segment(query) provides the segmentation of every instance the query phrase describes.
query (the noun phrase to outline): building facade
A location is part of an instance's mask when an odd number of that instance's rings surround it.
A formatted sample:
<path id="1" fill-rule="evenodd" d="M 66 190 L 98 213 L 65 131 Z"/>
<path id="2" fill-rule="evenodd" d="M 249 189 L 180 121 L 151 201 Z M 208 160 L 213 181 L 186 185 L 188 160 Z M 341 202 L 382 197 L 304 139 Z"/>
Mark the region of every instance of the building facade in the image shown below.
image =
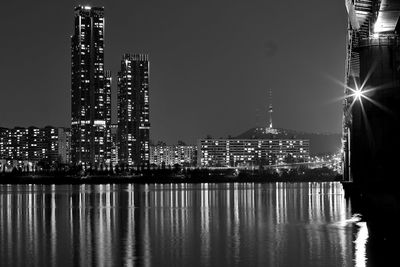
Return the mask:
<path id="1" fill-rule="evenodd" d="M 161 167 L 162 166 L 173 166 L 176 164 L 187 167 L 195 166 L 197 163 L 197 147 L 189 145 L 177 145 L 173 146 L 161 145 L 156 145 L 154 146 L 150 146 L 150 165 Z"/>
<path id="2" fill-rule="evenodd" d="M 112 142 L 111 129 L 112 125 L 111 118 L 112 120 L 111 113 L 111 108 L 112 110 L 111 103 L 111 94 L 112 78 L 111 71 L 107 70 L 105 72 L 105 104 L 104 102 L 105 108 L 105 112 L 106 118 L 105 116 L 106 125 L 105 129 L 106 133 L 106 140 L 105 138 L 106 146 L 106 157 L 108 165 L 108 167 L 111 163 L 111 150 Z"/>
<path id="3" fill-rule="evenodd" d="M 69 128 L 58 128 L 58 159 L 60 163 L 65 164 L 70 164 L 71 162 L 71 157 L 70 153 L 71 145 L 71 132 Z"/>
<path id="4" fill-rule="evenodd" d="M 28 134 L 29 132 L 27 128 L 20 127 L 16 127 L 14 128 L 9 130 L 7 134 L 5 157 L 8 158 L 12 159 L 23 160 L 28 159 L 29 151 L 29 139 L 31 139 Z"/>
<path id="5" fill-rule="evenodd" d="M 70 160 L 70 130 L 67 128 L 60 128 L 49 126 L 42 128 L 32 126 L 28 128 L 16 127 L 12 129 L 4 128 L 0 128 L 0 159 L 5 160 L 27 161 L 32 162 L 46 161 L 47 163 L 52 165 L 57 164 L 69 164 Z"/>
<path id="6" fill-rule="evenodd" d="M 73 164 L 80 165 L 84 168 L 96 168 L 109 166 L 111 153 L 110 149 L 111 97 L 111 73 L 104 70 L 104 8 L 96 7 L 79 6 L 75 8 L 74 27 L 74 31 L 71 37 L 71 159 Z"/>
<path id="7" fill-rule="evenodd" d="M 116 124 L 112 124 L 111 127 L 111 165 L 113 169 L 115 169 L 119 162 L 118 155 L 118 125 Z"/>
<path id="8" fill-rule="evenodd" d="M 198 142 L 198 167 L 255 167 L 305 162 L 309 161 L 309 140 L 291 139 L 200 139 Z"/>
<path id="9" fill-rule="evenodd" d="M 8 139 L 7 136 L 9 129 L 1 127 L 0 128 L 0 159 L 6 157 L 6 151 L 7 143 Z"/>
<path id="10" fill-rule="evenodd" d="M 148 55 L 138 54 L 124 54 L 121 63 L 121 68 L 118 74 L 118 157 L 119 163 L 128 166 L 129 168 L 133 167 L 148 168 L 150 164 L 150 150 L 149 143 L 150 129 L 149 106 L 149 64 Z"/>

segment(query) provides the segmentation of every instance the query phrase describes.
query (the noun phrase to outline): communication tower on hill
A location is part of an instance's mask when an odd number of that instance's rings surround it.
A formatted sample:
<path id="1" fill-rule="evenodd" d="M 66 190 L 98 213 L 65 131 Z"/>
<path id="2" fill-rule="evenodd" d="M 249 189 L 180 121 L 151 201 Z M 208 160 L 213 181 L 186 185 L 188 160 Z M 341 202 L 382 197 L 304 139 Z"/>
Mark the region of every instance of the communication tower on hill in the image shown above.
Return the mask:
<path id="1" fill-rule="evenodd" d="M 273 129 L 272 116 L 273 111 L 272 102 L 272 89 L 270 89 L 269 92 L 269 106 L 267 110 L 267 112 L 269 115 L 269 120 L 268 127 L 269 129 Z"/>

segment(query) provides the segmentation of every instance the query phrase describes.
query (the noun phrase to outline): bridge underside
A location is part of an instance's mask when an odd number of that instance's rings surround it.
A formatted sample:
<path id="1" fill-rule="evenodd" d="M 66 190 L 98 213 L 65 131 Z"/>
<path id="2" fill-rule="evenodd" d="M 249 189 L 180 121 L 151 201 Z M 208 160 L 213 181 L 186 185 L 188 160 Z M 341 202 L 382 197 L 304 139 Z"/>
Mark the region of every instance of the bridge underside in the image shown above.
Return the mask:
<path id="1" fill-rule="evenodd" d="M 391 110 L 392 114 L 397 113 L 396 106 L 391 106 L 391 101 L 386 96 L 390 95 L 393 100 L 400 92 L 398 86 L 400 66 L 398 56 L 399 40 L 398 31 L 400 27 L 400 0 L 346 0 L 346 8 L 348 12 L 349 22 L 347 41 L 347 56 L 346 60 L 344 114 L 343 123 L 343 136 L 344 180 L 351 181 L 357 179 L 356 174 L 360 175 L 361 170 L 356 170 L 360 158 L 366 158 L 369 152 L 365 151 L 366 147 L 361 145 L 363 138 L 378 138 L 374 131 L 379 131 L 379 119 L 375 123 L 371 120 L 377 114 L 373 107 L 368 108 L 369 102 L 376 102 L 379 98 L 381 106 Z M 354 91 L 361 90 L 368 91 L 373 87 L 380 87 L 384 85 L 393 89 L 378 90 L 368 93 L 368 102 L 365 98 L 357 99 Z M 380 119 L 388 125 L 400 124 L 395 118 L 383 114 Z M 358 122 L 361 117 L 370 117 L 362 126 Z M 368 140 L 376 144 L 375 140 Z"/>
<path id="2" fill-rule="evenodd" d="M 380 6 L 376 21 L 375 22 L 374 27 L 374 31 L 375 33 L 386 32 L 392 32 L 399 29 L 400 6 L 400 1 L 396 0 L 382 0 Z"/>
<path id="3" fill-rule="evenodd" d="M 349 15 L 349 23 L 347 39 L 347 57 L 346 62 L 343 134 L 344 180 L 353 181 L 351 186 L 356 189 L 354 195 L 358 197 L 362 212 L 370 231 L 380 238 L 400 238 L 400 230 L 397 226 L 397 222 L 389 219 L 400 215 L 400 182 L 397 165 L 400 160 L 400 39 L 399 34 L 400 0 L 346 0 L 346 5 Z"/>

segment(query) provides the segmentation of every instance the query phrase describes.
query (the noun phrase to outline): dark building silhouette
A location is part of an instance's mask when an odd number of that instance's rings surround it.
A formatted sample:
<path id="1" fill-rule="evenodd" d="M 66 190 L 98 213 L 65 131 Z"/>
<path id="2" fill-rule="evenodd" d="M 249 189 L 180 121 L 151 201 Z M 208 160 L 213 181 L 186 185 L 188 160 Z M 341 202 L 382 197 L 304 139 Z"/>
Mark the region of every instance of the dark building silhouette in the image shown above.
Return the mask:
<path id="1" fill-rule="evenodd" d="M 71 139 L 71 159 L 73 164 L 77 165 L 81 165 L 85 168 L 91 167 L 96 168 L 109 166 L 111 153 L 110 148 L 111 100 L 111 73 L 104 70 L 104 9 L 100 7 L 94 7 L 80 6 L 75 8 L 74 27 L 74 32 L 71 38 Z"/>
<path id="2" fill-rule="evenodd" d="M 148 168 L 150 155 L 149 140 L 150 123 L 149 118 L 149 63 L 148 56 L 141 54 L 124 54 L 121 63 L 121 69 L 118 75 L 118 156 L 119 162 L 130 167 L 135 167 Z"/>

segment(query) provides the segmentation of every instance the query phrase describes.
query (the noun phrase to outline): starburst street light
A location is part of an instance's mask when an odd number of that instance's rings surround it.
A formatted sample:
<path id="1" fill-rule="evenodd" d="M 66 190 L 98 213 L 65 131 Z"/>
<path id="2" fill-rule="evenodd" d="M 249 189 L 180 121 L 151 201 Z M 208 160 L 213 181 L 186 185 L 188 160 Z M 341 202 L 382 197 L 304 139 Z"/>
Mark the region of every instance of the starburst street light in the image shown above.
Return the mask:
<path id="1" fill-rule="evenodd" d="M 348 94 L 348 97 L 354 97 L 353 102 L 358 100 L 359 101 L 363 100 L 362 99 L 362 98 L 366 98 L 365 93 L 367 91 L 363 91 L 362 88 L 357 88 L 357 87 L 356 85 L 356 89 L 353 89 L 349 87 L 347 88 L 352 92 L 349 96 Z"/>
<path id="2" fill-rule="evenodd" d="M 366 88 L 364 87 L 366 82 L 364 82 L 359 88 L 356 81 L 354 81 L 355 88 L 352 88 L 348 86 L 345 87 L 349 90 L 350 90 L 350 94 L 347 95 L 343 98 L 347 98 L 351 99 L 352 97 L 352 102 L 350 105 L 350 110 L 357 101 L 360 102 L 362 109 L 363 107 L 363 100 L 366 100 L 377 106 L 379 108 L 387 112 L 390 112 L 386 107 L 379 103 L 375 100 L 368 96 L 369 93 L 376 90 L 385 88 L 385 86 Z"/>
<path id="3" fill-rule="evenodd" d="M 363 95 L 363 91 L 360 89 L 358 89 L 354 91 L 354 96 L 355 98 L 360 99 Z"/>
<path id="4" fill-rule="evenodd" d="M 348 111 L 352 110 L 353 106 L 358 101 L 363 109 L 363 103 L 369 102 L 373 104 L 382 110 L 386 112 L 391 113 L 391 111 L 387 108 L 371 97 L 371 93 L 375 91 L 393 87 L 392 83 L 389 83 L 371 87 L 369 84 L 367 87 L 367 82 L 375 70 L 378 62 L 374 62 L 371 66 L 365 78 L 360 84 L 353 75 L 353 86 L 351 87 L 346 83 L 330 77 L 331 80 L 340 85 L 345 87 L 348 91 L 343 96 L 336 99 L 336 101 L 341 101 L 347 99 L 351 101 L 347 107 Z"/>
<path id="5" fill-rule="evenodd" d="M 350 87 L 346 85 L 345 85 L 349 92 L 344 98 L 351 99 L 352 99 L 351 103 L 349 107 L 349 110 L 351 110 L 355 103 L 358 102 L 359 102 L 362 107 L 363 105 L 362 100 L 363 98 L 369 100 L 370 98 L 366 96 L 366 93 L 372 90 L 366 90 L 363 88 L 365 84 L 364 82 L 360 87 L 357 83 L 356 79 L 353 76 L 354 82 L 354 84 L 355 88 Z"/>
<path id="6" fill-rule="evenodd" d="M 363 95 L 363 92 L 360 90 L 356 90 L 354 94 L 354 95 L 356 99 L 360 100 Z"/>

